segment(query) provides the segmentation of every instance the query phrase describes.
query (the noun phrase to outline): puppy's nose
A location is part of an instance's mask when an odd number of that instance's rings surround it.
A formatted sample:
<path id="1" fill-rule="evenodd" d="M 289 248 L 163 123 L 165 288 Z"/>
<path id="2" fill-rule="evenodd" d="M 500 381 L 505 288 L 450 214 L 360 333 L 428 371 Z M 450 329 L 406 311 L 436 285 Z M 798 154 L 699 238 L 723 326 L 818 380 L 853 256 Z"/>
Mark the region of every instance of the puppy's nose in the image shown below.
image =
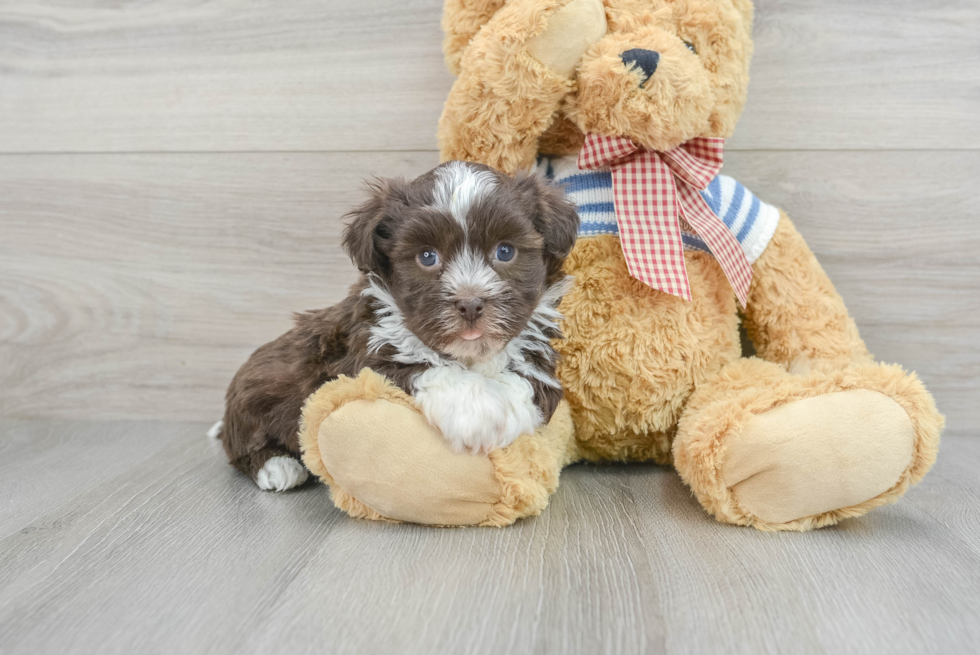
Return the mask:
<path id="1" fill-rule="evenodd" d="M 628 69 L 635 65 L 643 72 L 643 78 L 641 82 L 641 86 L 653 75 L 659 65 L 660 53 L 651 50 L 641 49 L 631 49 L 621 53 L 621 58 Z"/>
<path id="2" fill-rule="evenodd" d="M 484 300 L 480 298 L 470 298 L 468 299 L 455 301 L 455 306 L 462 316 L 468 321 L 474 321 L 482 315 L 485 304 Z"/>

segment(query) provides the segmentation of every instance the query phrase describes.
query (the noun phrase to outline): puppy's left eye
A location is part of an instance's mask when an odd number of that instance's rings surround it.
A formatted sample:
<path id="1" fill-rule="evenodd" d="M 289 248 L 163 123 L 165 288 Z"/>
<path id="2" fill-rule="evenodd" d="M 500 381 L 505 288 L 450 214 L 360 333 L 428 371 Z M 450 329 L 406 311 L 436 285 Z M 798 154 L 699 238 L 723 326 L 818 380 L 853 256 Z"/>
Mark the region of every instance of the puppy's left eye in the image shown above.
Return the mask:
<path id="1" fill-rule="evenodd" d="M 693 43 L 684 40 L 684 44 L 692 53 L 697 54 L 697 50 Z"/>
<path id="2" fill-rule="evenodd" d="M 497 261 L 506 262 L 512 260 L 516 253 L 515 247 L 501 243 L 496 250 L 495 257 Z"/>
<path id="3" fill-rule="evenodd" d="M 439 255 L 435 250 L 427 249 L 419 254 L 417 257 L 419 264 L 427 268 L 435 266 L 439 263 Z"/>

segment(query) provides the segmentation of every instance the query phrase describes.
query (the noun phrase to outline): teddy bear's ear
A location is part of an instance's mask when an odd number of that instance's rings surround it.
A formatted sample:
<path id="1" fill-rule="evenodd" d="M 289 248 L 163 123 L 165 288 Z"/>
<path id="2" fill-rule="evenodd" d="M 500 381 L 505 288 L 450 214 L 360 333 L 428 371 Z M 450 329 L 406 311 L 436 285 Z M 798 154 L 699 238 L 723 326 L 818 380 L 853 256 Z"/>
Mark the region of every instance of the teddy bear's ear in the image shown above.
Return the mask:
<path id="1" fill-rule="evenodd" d="M 349 220 L 344 230 L 342 241 L 345 250 L 357 268 L 365 273 L 374 273 L 384 278 L 389 278 L 391 265 L 388 255 L 393 239 L 393 227 L 398 215 L 407 207 L 406 187 L 408 183 L 401 179 L 377 179 L 368 183 L 369 199 L 344 217 Z"/>
<path id="2" fill-rule="evenodd" d="M 536 230 L 542 235 L 547 253 L 560 261 L 567 257 L 576 241 L 580 220 L 574 203 L 566 198 L 562 189 L 533 173 L 519 172 L 513 178 L 530 214 Z"/>
<path id="3" fill-rule="evenodd" d="M 742 14 L 747 29 L 751 32 L 751 28 L 753 23 L 754 11 L 752 0 L 733 0 L 735 8 Z"/>

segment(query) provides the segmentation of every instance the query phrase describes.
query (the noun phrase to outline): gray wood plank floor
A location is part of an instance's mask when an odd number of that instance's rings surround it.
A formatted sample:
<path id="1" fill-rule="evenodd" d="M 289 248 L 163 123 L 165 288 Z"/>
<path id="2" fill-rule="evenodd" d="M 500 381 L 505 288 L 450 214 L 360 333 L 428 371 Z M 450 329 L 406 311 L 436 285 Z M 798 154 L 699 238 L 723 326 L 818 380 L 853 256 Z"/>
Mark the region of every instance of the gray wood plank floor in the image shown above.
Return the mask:
<path id="1" fill-rule="evenodd" d="M 567 470 L 547 512 L 506 529 L 436 529 L 350 520 L 331 506 L 324 487 L 315 483 L 286 494 L 263 493 L 225 463 L 217 445 L 204 437 L 205 424 L 0 420 L 4 462 L 0 484 L 5 519 L 0 526 L 0 651 L 7 653 L 523 653 L 874 653 L 975 652 L 980 620 L 980 438 L 948 438 L 935 471 L 900 503 L 835 527 L 806 534 L 769 534 L 717 524 L 704 514 L 674 472 L 653 466 L 576 466 Z"/>

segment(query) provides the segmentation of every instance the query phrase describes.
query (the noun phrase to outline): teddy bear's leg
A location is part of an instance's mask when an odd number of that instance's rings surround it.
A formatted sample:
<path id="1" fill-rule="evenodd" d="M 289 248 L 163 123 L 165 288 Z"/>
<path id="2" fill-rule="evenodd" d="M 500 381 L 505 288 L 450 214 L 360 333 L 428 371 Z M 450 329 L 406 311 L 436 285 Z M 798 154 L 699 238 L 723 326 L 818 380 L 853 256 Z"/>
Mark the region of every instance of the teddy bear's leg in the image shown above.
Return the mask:
<path id="1" fill-rule="evenodd" d="M 695 391 L 684 411 L 673 446 L 675 466 L 709 512 L 724 521 L 769 529 L 801 530 L 831 524 L 897 499 L 926 473 L 935 460 L 943 419 L 921 381 L 896 366 L 874 363 L 839 295 L 788 218 L 783 214 L 770 244 L 753 267 L 753 279 L 746 316 L 747 329 L 761 358 L 733 361 Z"/>
<path id="2" fill-rule="evenodd" d="M 534 165 L 540 136 L 551 125 L 562 101 L 571 92 L 575 67 L 588 46 L 602 37 L 606 29 L 605 12 L 601 0 L 513 0 L 508 2 L 476 33 L 463 53 L 460 63 L 460 73 L 447 99 L 439 125 L 439 138 L 442 160 L 458 159 L 481 162 L 509 173 Z"/>
<path id="3" fill-rule="evenodd" d="M 308 399 L 304 407 L 299 438 L 305 466 L 328 485 L 335 505 L 354 517 L 438 525 L 508 525 L 518 519 L 540 513 L 556 488 L 560 469 L 575 457 L 573 428 L 567 404 L 560 405 L 551 422 L 532 435 L 524 435 L 508 447 L 483 456 L 456 453 L 414 406 L 410 397 L 376 373 L 365 368 L 356 379 L 343 377 L 325 384 Z"/>
<path id="4" fill-rule="evenodd" d="M 916 376 L 906 374 L 900 367 L 872 363 L 844 369 L 826 368 L 795 376 L 776 364 L 753 358 L 734 361 L 694 393 L 679 423 L 673 447 L 675 467 L 705 508 L 719 520 L 769 530 L 803 530 L 833 524 L 844 518 L 859 516 L 875 507 L 893 502 L 925 475 L 935 459 L 942 422 L 930 396 Z"/>

